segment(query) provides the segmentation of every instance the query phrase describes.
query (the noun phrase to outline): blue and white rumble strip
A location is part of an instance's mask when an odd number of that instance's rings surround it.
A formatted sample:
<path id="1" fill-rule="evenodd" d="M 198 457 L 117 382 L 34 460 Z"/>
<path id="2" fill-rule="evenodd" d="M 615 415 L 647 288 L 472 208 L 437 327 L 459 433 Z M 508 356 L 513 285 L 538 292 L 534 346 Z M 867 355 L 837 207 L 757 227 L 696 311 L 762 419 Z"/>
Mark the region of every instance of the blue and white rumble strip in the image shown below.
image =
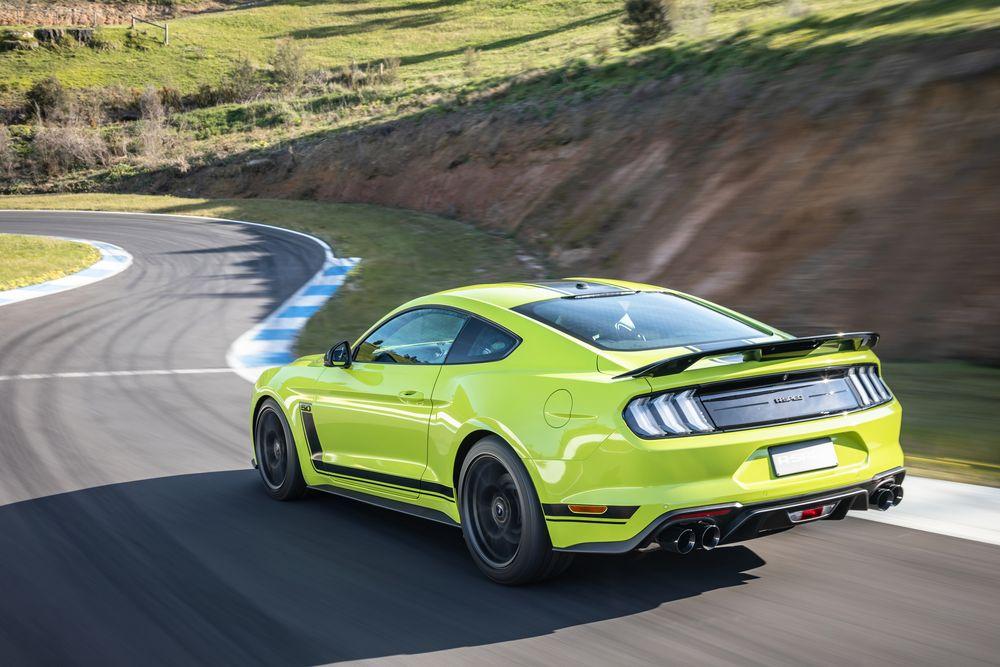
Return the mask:
<path id="1" fill-rule="evenodd" d="M 53 280 L 10 290 L 0 291 L 0 306 L 7 305 L 80 287 L 106 279 L 124 271 L 132 265 L 133 261 L 132 255 L 119 246 L 104 242 L 47 235 L 43 237 L 87 244 L 97 249 L 102 257 L 91 266 L 76 273 Z"/>
<path id="2" fill-rule="evenodd" d="M 308 321 L 335 293 L 343 283 L 347 275 L 359 262 L 359 258 L 337 258 L 326 243 L 315 237 L 303 234 L 323 246 L 325 251 L 325 262 L 318 272 L 294 294 L 263 321 L 239 337 L 229 348 L 226 359 L 229 366 L 242 377 L 253 383 L 263 370 L 268 367 L 286 364 L 294 360 L 293 347 L 299 334 Z"/>

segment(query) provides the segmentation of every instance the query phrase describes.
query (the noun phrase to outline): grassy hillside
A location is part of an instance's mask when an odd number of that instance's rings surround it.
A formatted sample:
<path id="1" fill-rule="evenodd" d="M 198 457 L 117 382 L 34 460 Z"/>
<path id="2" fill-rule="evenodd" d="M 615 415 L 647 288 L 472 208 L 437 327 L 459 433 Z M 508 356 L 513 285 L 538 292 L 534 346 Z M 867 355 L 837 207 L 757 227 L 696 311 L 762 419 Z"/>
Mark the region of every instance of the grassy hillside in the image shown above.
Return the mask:
<path id="1" fill-rule="evenodd" d="M 191 91 L 200 83 L 215 83 L 241 55 L 262 62 L 280 38 L 300 41 L 315 67 L 334 67 L 395 57 L 401 60 L 400 80 L 412 92 L 437 89 L 466 79 L 485 80 L 538 68 L 556 67 L 576 58 L 599 59 L 620 55 L 614 44 L 622 0 L 445 0 L 320 2 L 292 0 L 182 18 L 171 22 L 171 45 L 158 45 L 153 37 L 129 40 L 126 26 L 103 29 L 112 50 L 100 51 L 81 47 L 0 54 L 0 79 L 10 88 L 23 89 L 40 78 L 54 74 L 68 85 L 81 87 L 120 84 L 128 86 L 169 85 Z M 868 41 L 942 34 L 1000 24 L 1000 6 L 985 0 L 919 0 L 911 3 L 888 0 L 716 0 L 679 0 L 675 5 L 676 34 L 665 43 L 686 51 L 715 48 L 719 39 L 744 31 L 755 37 L 755 47 L 781 51 L 845 47 Z"/>
<path id="2" fill-rule="evenodd" d="M 656 45 L 625 51 L 617 38 L 622 0 L 419 0 L 393 3 L 366 1 L 317 2 L 292 0 L 189 16 L 171 22 L 171 46 L 159 44 L 153 28 L 133 32 L 124 26 L 104 28 L 98 38 L 105 48 L 66 45 L 0 53 L 0 111 L 18 125 L 0 129 L 0 185 L 0 190 L 86 189 L 163 166 L 187 167 L 307 137 L 471 105 L 533 104 L 536 114 L 548 114 L 552 108 L 655 81 L 679 82 L 684 92 L 733 72 L 751 74 L 764 82 L 797 65 L 822 63 L 816 74 L 824 79 L 858 71 L 887 52 L 976 34 L 988 41 L 1000 33 L 1000 5 L 984 0 L 715 0 L 676 0 L 672 6 L 673 33 Z M 25 94 L 29 87 L 53 75 L 82 99 L 50 115 L 46 134 Z M 302 53 L 304 76 L 294 86 L 280 85 L 269 60 L 280 44 Z M 168 110 L 162 128 L 129 122 L 142 112 L 141 91 L 152 86 Z M 233 95 L 232 81 L 249 82 L 249 91 Z M 69 170 L 78 176 L 54 184 Z"/>

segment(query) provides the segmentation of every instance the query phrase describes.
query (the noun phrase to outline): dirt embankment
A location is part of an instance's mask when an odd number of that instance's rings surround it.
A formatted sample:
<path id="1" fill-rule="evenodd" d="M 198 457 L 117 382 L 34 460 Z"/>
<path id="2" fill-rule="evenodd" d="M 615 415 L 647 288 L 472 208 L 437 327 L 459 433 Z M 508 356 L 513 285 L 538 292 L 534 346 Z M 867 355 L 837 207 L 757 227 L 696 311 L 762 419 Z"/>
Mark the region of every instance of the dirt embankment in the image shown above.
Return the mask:
<path id="1" fill-rule="evenodd" d="M 884 335 L 883 353 L 894 358 L 960 358 L 1000 364 L 1000 67 L 1000 53 L 987 41 L 884 56 L 866 68 L 860 82 L 856 67 L 839 70 L 801 68 L 760 87 L 751 76 L 734 75 L 699 89 L 676 79 L 648 84 L 630 93 L 562 107 L 551 116 L 530 105 L 490 112 L 474 110 L 397 123 L 302 144 L 280 153 L 251 155 L 178 178 L 163 176 L 154 189 L 219 196 L 265 196 L 377 203 L 457 216 L 520 239 L 550 258 L 559 274 L 609 275 L 667 285 L 718 301 L 793 331 L 876 329 Z"/>

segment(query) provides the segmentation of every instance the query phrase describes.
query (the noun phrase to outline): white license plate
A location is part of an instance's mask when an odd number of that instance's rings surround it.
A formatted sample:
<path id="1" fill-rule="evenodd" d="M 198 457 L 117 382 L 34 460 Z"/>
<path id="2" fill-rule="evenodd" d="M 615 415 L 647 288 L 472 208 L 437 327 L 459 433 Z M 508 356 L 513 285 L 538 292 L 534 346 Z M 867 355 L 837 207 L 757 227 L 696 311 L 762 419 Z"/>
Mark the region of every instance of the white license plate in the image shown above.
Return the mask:
<path id="1" fill-rule="evenodd" d="M 832 440 L 825 440 L 815 440 L 778 446 L 770 447 L 769 452 L 775 475 L 779 477 L 804 472 L 835 467 L 839 464 Z"/>

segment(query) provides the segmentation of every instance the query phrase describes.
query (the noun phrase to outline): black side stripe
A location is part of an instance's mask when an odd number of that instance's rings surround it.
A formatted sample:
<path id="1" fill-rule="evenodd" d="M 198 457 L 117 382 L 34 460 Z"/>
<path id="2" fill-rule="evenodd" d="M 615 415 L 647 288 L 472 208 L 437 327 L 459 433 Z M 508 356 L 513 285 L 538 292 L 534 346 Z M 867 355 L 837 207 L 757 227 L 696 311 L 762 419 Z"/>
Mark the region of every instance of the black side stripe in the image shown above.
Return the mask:
<path id="1" fill-rule="evenodd" d="M 546 516 L 555 517 L 572 517 L 578 520 L 590 518 L 595 519 L 630 519 L 638 509 L 638 506 L 608 506 L 606 511 L 601 514 L 589 514 L 575 513 L 569 510 L 569 504 L 543 504 L 543 511 Z"/>
<path id="2" fill-rule="evenodd" d="M 305 430 L 310 451 L 312 455 L 322 455 L 322 449 L 316 429 L 310 404 L 303 404 L 300 412 Z"/>
<path id="3" fill-rule="evenodd" d="M 419 480 L 396 475 L 324 462 L 315 458 L 322 455 L 322 449 L 311 411 L 302 410 L 301 414 L 311 454 L 312 465 L 319 472 L 357 479 L 370 482 L 387 484 L 442 496 L 450 500 L 455 497 L 451 487 L 424 480 Z"/>
<path id="4" fill-rule="evenodd" d="M 454 496 L 451 488 L 431 482 L 357 468 L 334 464 L 313 459 L 313 464 L 319 471 L 341 476 L 379 483 L 379 482 L 396 486 L 444 496 L 450 499 Z"/>

